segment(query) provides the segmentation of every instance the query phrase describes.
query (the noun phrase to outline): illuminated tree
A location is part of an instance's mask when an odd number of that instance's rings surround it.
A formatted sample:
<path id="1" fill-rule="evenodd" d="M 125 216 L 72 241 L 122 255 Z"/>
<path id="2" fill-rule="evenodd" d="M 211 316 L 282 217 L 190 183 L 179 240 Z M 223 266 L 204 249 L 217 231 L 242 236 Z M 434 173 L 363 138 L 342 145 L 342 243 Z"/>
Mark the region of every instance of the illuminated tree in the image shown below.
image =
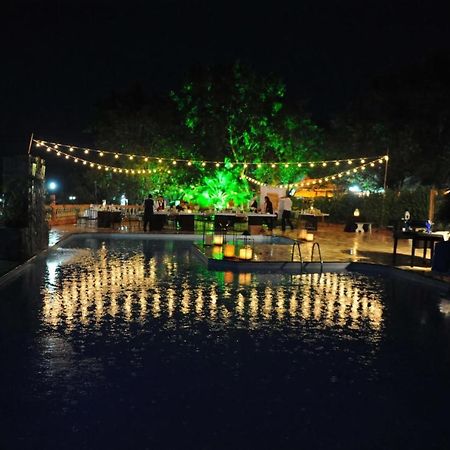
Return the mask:
<path id="1" fill-rule="evenodd" d="M 246 206 L 251 197 L 251 193 L 247 181 L 239 177 L 239 171 L 227 164 L 227 168 L 215 170 L 212 176 L 204 176 L 197 185 L 187 189 L 185 193 L 184 198 L 197 204 L 201 207 L 206 208 L 212 206 L 219 209 L 225 208 L 233 204 L 237 207 L 242 206 Z"/>
<path id="2" fill-rule="evenodd" d="M 132 203 L 142 200 L 148 192 L 161 193 L 170 199 L 180 198 L 185 187 L 194 182 L 199 173 L 195 166 L 189 166 L 179 163 L 172 165 L 173 159 L 189 159 L 199 155 L 192 152 L 189 137 L 178 124 L 177 113 L 171 101 L 148 96 L 137 86 L 122 94 L 113 94 L 99 106 L 95 124 L 91 131 L 96 137 L 96 147 L 136 156 L 131 160 L 125 157 L 107 161 L 115 167 L 145 169 L 146 175 L 122 175 L 95 172 L 87 175 L 92 178 L 91 183 L 95 180 L 103 199 L 126 193 Z M 164 158 L 161 163 L 157 161 L 159 157 Z M 150 157 L 148 161 L 143 161 L 145 156 Z"/>
<path id="3" fill-rule="evenodd" d="M 254 163 L 266 161 L 291 162 L 303 162 L 316 156 L 320 145 L 321 137 L 318 127 L 296 111 L 288 111 L 284 103 L 285 95 L 285 87 L 276 77 L 260 77 L 247 68 L 238 63 L 230 67 L 218 67 L 202 69 L 192 72 L 180 91 L 171 95 L 183 117 L 185 127 L 190 131 L 196 150 L 209 159 L 223 159 L 227 157 L 236 162 L 248 161 Z M 280 170 L 264 167 L 255 170 L 254 175 L 268 182 L 281 182 L 285 183 L 298 181 L 304 173 L 304 169 L 299 169 L 295 163 L 288 167 L 280 166 Z"/>

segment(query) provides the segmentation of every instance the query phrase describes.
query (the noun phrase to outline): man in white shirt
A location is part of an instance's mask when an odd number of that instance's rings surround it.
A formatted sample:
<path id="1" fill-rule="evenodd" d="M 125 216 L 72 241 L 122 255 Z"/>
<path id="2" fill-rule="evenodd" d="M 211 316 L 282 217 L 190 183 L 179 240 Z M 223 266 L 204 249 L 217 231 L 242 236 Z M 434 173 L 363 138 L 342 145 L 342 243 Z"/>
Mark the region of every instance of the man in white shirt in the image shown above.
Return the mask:
<path id="1" fill-rule="evenodd" d="M 279 213 L 281 216 L 281 225 L 283 233 L 286 229 L 286 223 L 290 226 L 293 231 L 294 227 L 291 220 L 292 202 L 292 201 L 289 195 L 285 195 L 287 196 L 281 197 L 279 205 Z"/>

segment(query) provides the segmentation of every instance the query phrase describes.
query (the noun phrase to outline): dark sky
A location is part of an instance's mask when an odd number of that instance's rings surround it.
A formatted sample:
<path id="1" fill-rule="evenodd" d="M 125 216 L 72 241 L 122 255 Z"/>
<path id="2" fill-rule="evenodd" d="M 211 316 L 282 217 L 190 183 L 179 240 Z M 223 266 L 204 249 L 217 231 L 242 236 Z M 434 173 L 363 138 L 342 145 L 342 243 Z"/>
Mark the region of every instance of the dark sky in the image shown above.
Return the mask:
<path id="1" fill-rule="evenodd" d="M 239 59 L 262 73 L 277 72 L 287 84 L 289 97 L 309 100 L 308 106 L 316 118 L 323 119 L 343 108 L 376 75 L 388 72 L 403 65 L 419 61 L 436 52 L 450 50 L 449 8 L 433 1 L 360 0 L 356 1 L 282 1 L 161 0 L 140 2 L 124 0 L 120 2 L 91 0 L 18 1 L 3 2 L 0 13 L 1 63 L 0 88 L 1 103 L 0 122 L 0 154 L 25 152 L 31 131 L 41 138 L 82 145 L 92 145 L 83 132 L 89 123 L 95 104 L 113 90 L 122 90 L 139 81 L 149 92 L 164 93 L 177 87 L 186 71 L 193 64 L 227 63 Z"/>

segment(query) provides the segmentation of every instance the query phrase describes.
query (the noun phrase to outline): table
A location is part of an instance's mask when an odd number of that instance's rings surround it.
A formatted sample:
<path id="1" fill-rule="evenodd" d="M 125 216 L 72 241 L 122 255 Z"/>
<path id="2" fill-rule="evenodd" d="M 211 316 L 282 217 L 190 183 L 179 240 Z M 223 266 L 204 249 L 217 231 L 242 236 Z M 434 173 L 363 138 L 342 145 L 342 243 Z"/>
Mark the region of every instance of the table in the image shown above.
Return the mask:
<path id="1" fill-rule="evenodd" d="M 278 216 L 275 214 L 255 213 L 249 213 L 247 214 L 248 220 L 248 225 L 260 225 L 267 224 L 270 218 L 272 221 Z"/>
<path id="2" fill-rule="evenodd" d="M 220 231 L 229 229 L 233 227 L 236 220 L 236 213 L 216 213 L 214 216 L 214 230 L 216 231 Z"/>
<path id="3" fill-rule="evenodd" d="M 100 228 L 106 228 L 111 227 L 115 224 L 120 224 L 121 222 L 121 212 L 119 211 L 103 211 L 99 210 L 97 214 L 97 226 Z"/>
<path id="4" fill-rule="evenodd" d="M 444 240 L 444 236 L 441 234 L 426 233 L 422 232 L 406 231 L 407 232 L 399 231 L 394 231 L 393 264 L 395 264 L 397 251 L 398 240 L 403 239 L 411 239 L 412 243 L 411 252 L 411 258 L 410 265 L 413 266 L 414 264 L 415 252 L 416 248 L 423 248 L 423 260 L 425 263 L 427 249 L 430 248 L 430 259 L 432 260 L 434 251 L 434 247 L 435 243 Z"/>
<path id="5" fill-rule="evenodd" d="M 324 221 L 325 217 L 329 216 L 329 214 L 324 213 L 320 214 L 302 213 L 301 212 L 299 216 L 300 220 L 305 220 L 305 228 L 308 230 L 316 231 L 317 230 L 319 218 L 323 221 Z"/>
<path id="6" fill-rule="evenodd" d="M 359 232 L 364 233 L 365 231 L 364 227 L 366 224 L 367 228 L 367 231 L 371 233 L 372 231 L 372 223 L 370 222 L 355 222 L 355 223 L 357 227 L 355 231 L 355 232 Z"/>
<path id="7" fill-rule="evenodd" d="M 158 231 L 162 230 L 164 226 L 167 222 L 168 214 L 165 212 L 157 212 L 150 216 L 149 225 L 150 232 L 151 231 Z"/>
<path id="8" fill-rule="evenodd" d="M 180 212 L 175 216 L 175 220 L 176 220 L 179 226 L 181 231 L 194 231 L 195 227 L 194 226 L 194 221 L 196 214 L 192 213 L 186 213 Z"/>

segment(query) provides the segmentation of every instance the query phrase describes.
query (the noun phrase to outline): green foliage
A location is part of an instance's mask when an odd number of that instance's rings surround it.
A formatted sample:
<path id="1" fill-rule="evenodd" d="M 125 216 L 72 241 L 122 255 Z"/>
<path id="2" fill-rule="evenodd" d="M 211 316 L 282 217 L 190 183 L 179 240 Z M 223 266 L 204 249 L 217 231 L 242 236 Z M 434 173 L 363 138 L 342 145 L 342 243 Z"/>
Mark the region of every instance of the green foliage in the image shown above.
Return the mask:
<path id="1" fill-rule="evenodd" d="M 223 209 L 229 207 L 232 203 L 236 206 L 246 206 L 252 195 L 247 182 L 239 177 L 238 169 L 227 169 L 223 170 L 217 169 L 212 176 L 205 176 L 200 180 L 199 184 L 186 190 L 184 197 L 187 200 L 197 204 L 203 208 L 213 207 L 217 209 Z"/>
<path id="2" fill-rule="evenodd" d="M 391 225 L 400 220 L 403 216 L 406 210 L 410 211 L 412 220 L 425 220 L 428 218 L 429 198 L 429 189 L 425 188 L 421 188 L 413 191 L 407 190 L 398 191 L 388 190 L 385 195 L 383 193 L 360 197 L 352 194 L 347 194 L 325 199 L 318 199 L 314 201 L 314 206 L 325 212 L 329 213 L 331 222 L 344 223 L 352 219 L 354 210 L 358 208 L 361 215 L 361 220 L 373 222 L 380 225 Z"/>
<path id="3" fill-rule="evenodd" d="M 193 73 L 180 91 L 171 95 L 184 119 L 184 123 L 191 133 L 195 147 L 205 158 L 215 160 L 229 157 L 236 162 L 249 162 L 256 163 L 265 161 L 300 162 L 317 157 L 321 142 L 321 134 L 319 128 L 298 111 L 289 110 L 284 106 L 285 87 L 276 77 L 260 77 L 246 67 L 238 63 L 230 67 L 210 68 Z M 290 183 L 298 181 L 304 176 L 304 169 L 291 166 L 281 170 L 264 167 L 255 170 L 251 175 L 268 183 Z"/>
<path id="4" fill-rule="evenodd" d="M 140 203 L 148 192 L 160 193 L 172 199 L 179 198 L 184 188 L 196 180 L 201 171 L 193 167 L 188 167 L 184 164 L 172 165 L 171 158 L 191 159 L 200 159 L 193 150 L 189 138 L 178 125 L 179 117 L 171 101 L 164 99 L 147 97 L 138 86 L 122 94 L 114 94 L 100 106 L 95 124 L 91 131 L 96 137 L 97 147 L 118 151 L 122 153 L 136 155 L 132 163 L 124 158 L 108 160 L 107 164 L 115 167 L 145 170 L 145 174 L 119 175 L 117 173 L 92 171 L 88 175 L 90 187 L 96 182 L 98 191 L 97 196 L 99 200 L 104 199 L 111 201 L 125 194 L 131 203 Z M 168 158 L 161 163 L 151 158 L 161 157 Z M 147 162 L 138 156 L 146 156 L 150 158 Z"/>

